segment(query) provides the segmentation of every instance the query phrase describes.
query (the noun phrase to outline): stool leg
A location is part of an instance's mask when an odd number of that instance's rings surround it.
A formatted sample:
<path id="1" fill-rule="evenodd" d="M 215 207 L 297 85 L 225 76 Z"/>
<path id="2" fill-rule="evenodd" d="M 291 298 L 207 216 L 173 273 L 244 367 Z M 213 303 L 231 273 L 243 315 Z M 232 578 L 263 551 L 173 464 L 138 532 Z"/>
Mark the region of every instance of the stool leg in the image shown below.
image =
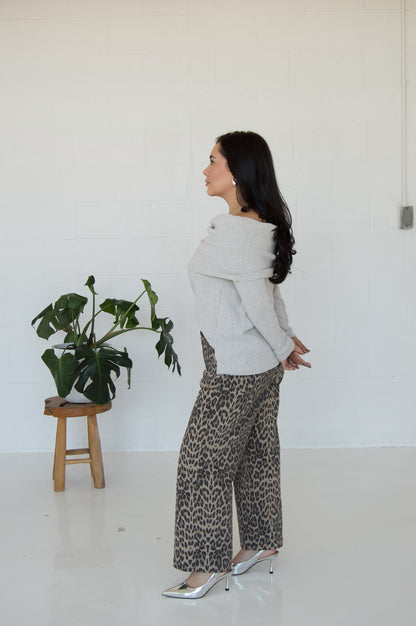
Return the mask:
<path id="1" fill-rule="evenodd" d="M 65 489 L 65 472 L 66 450 L 66 417 L 57 417 L 57 426 L 56 439 L 55 452 L 53 476 L 54 478 L 54 491 L 61 491 Z"/>
<path id="2" fill-rule="evenodd" d="M 54 458 L 53 467 L 53 471 L 52 476 L 53 480 L 55 479 L 55 475 L 56 459 L 56 444 L 55 446 Z"/>
<path id="3" fill-rule="evenodd" d="M 103 465 L 101 447 L 98 428 L 96 415 L 88 415 L 88 438 L 91 461 L 91 472 L 93 479 L 95 488 L 105 488 L 105 483 Z"/>

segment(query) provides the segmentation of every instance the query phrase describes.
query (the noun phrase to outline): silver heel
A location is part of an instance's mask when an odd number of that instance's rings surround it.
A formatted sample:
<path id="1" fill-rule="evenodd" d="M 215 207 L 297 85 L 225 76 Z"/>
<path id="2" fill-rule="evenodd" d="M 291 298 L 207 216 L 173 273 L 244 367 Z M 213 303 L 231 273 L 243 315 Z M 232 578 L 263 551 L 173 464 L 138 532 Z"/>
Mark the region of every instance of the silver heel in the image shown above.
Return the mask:
<path id="1" fill-rule="evenodd" d="M 202 597 L 207 594 L 210 589 L 218 582 L 224 578 L 226 579 L 225 590 L 229 592 L 228 579 L 228 575 L 232 572 L 230 571 L 220 576 L 218 573 L 213 573 L 206 583 L 198 587 L 191 587 L 187 584 L 186 580 L 182 583 L 163 592 L 162 595 L 169 597 L 184 599 L 197 599 Z"/>
<path id="2" fill-rule="evenodd" d="M 278 551 L 271 555 L 267 557 L 262 557 L 265 551 L 266 550 L 261 550 L 255 554 L 248 560 L 233 564 L 233 568 L 232 575 L 235 576 L 242 574 L 249 570 L 253 566 L 262 561 L 270 560 L 270 574 L 273 574 L 272 560 L 278 555 Z"/>

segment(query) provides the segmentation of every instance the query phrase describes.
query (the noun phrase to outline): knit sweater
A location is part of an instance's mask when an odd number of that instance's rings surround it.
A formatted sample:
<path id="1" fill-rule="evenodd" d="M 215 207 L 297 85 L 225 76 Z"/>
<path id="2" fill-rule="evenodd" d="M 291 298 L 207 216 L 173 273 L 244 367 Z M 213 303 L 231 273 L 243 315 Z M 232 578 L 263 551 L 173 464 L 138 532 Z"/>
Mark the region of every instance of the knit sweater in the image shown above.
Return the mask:
<path id="1" fill-rule="evenodd" d="M 244 217 L 227 214 L 219 214 L 210 221 L 207 237 L 201 241 L 188 263 L 188 276 L 195 296 L 197 321 L 200 329 L 214 350 L 217 363 L 217 374 L 245 375 L 261 373 L 275 367 L 293 351 L 295 342 L 291 339 L 295 334 L 289 325 L 284 304 L 278 285 L 270 282 L 269 277 L 273 275 L 274 249 L 273 232 L 275 225 Z"/>

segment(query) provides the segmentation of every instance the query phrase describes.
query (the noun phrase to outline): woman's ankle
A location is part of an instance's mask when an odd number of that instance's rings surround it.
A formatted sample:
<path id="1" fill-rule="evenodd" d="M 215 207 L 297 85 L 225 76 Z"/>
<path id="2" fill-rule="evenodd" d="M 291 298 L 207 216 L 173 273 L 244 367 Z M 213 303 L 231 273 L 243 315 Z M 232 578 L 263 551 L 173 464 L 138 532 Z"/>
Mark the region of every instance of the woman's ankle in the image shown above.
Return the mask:
<path id="1" fill-rule="evenodd" d="M 259 550 L 255 549 L 247 549 L 241 548 L 239 552 L 233 557 L 232 562 L 237 563 L 242 562 L 248 560 L 254 556 Z M 265 558 L 277 552 L 275 548 L 264 552 L 261 558 Z"/>
<path id="2" fill-rule="evenodd" d="M 210 573 L 202 572 L 194 572 L 193 570 L 186 580 L 187 584 L 191 587 L 197 587 L 201 586 L 207 582 L 214 572 L 208 572 Z M 218 574 L 220 575 L 226 574 L 225 571 Z"/>
<path id="3" fill-rule="evenodd" d="M 240 550 L 235 556 L 232 560 L 233 563 L 238 563 L 247 560 L 253 556 L 257 552 L 254 550 L 241 548 Z"/>

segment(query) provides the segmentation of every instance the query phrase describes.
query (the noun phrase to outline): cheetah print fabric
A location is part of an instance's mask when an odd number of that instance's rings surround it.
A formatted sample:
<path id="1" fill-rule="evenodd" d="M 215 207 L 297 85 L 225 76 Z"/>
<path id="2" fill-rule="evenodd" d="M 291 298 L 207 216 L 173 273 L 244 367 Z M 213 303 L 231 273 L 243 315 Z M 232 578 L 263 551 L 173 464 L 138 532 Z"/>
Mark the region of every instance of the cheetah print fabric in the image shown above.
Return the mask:
<path id="1" fill-rule="evenodd" d="M 173 566 L 181 571 L 221 572 L 231 569 L 232 547 L 232 491 L 234 486 L 241 547 L 245 549 L 261 550 L 278 549 L 282 544 L 282 522 L 280 488 L 280 448 L 276 421 L 279 403 L 279 386 L 285 372 L 281 365 L 262 373 L 251 375 L 217 375 L 215 352 L 201 332 L 202 349 L 205 366 L 198 393 L 180 449 L 177 477 L 174 552 Z"/>

